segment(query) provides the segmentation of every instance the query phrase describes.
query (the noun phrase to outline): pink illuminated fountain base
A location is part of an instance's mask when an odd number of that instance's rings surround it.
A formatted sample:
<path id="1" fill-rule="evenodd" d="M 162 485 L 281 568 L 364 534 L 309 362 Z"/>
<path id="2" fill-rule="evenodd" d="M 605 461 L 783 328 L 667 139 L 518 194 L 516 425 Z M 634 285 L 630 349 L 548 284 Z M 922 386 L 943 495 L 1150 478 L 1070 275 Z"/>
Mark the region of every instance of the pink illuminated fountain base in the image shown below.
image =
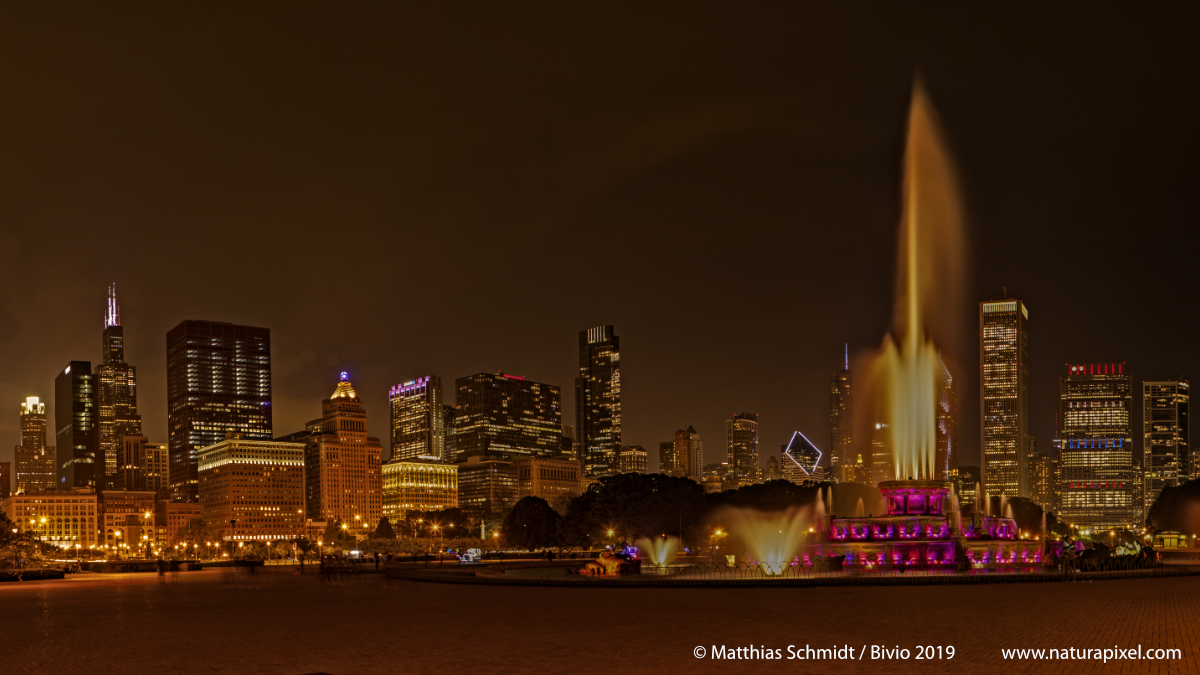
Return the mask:
<path id="1" fill-rule="evenodd" d="M 977 516 L 962 529 L 956 522 L 958 514 L 949 512 L 949 483 L 917 479 L 880 482 L 879 489 L 888 502 L 887 515 L 851 518 L 828 516 L 821 541 L 803 546 L 799 556 L 804 564 L 814 564 L 818 555 L 827 560 L 845 555 L 843 569 L 947 569 L 1033 567 L 1042 565 L 1042 542 L 1017 539 L 1017 526 L 1011 518 Z"/>

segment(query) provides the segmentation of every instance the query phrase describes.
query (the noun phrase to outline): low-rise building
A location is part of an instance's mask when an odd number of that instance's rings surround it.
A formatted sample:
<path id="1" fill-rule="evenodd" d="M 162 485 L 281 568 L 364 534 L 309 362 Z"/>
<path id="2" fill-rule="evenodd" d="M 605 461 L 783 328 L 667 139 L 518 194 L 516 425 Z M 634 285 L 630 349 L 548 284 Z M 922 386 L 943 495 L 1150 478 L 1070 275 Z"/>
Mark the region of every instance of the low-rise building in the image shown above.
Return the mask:
<path id="1" fill-rule="evenodd" d="M 457 466 L 434 461 L 406 460 L 385 462 L 382 467 L 383 505 L 383 514 L 392 524 L 404 520 L 408 511 L 431 511 L 457 507 L 459 495 L 459 474 Z"/>
<path id="2" fill-rule="evenodd" d="M 558 457 L 530 457 L 516 463 L 518 482 L 518 499 L 528 496 L 535 496 L 551 502 L 577 496 L 582 492 L 582 467 L 580 462 Z"/>
<path id="3" fill-rule="evenodd" d="M 166 545 L 171 546 L 184 543 L 185 539 L 179 536 L 181 530 L 186 527 L 191 520 L 202 517 L 201 506 L 197 503 L 191 503 L 168 501 L 159 501 L 156 506 L 155 513 L 156 524 L 166 529 Z"/>
<path id="4" fill-rule="evenodd" d="M 647 468 L 648 452 L 641 446 L 625 446 L 621 450 L 618 456 L 618 465 L 620 473 L 639 473 L 643 474 L 647 473 Z"/>
<path id="5" fill-rule="evenodd" d="M 21 532 L 31 532 L 42 541 L 65 548 L 87 550 L 97 547 L 98 511 L 96 492 L 86 487 L 65 491 L 17 493 L 0 501 L 0 508 Z"/>
<path id="6" fill-rule="evenodd" d="M 101 490 L 98 497 L 98 506 L 100 514 L 101 544 L 107 546 L 109 551 L 118 551 L 120 555 L 145 555 L 147 542 L 158 545 L 155 511 L 156 501 L 156 491 L 116 490 Z"/>

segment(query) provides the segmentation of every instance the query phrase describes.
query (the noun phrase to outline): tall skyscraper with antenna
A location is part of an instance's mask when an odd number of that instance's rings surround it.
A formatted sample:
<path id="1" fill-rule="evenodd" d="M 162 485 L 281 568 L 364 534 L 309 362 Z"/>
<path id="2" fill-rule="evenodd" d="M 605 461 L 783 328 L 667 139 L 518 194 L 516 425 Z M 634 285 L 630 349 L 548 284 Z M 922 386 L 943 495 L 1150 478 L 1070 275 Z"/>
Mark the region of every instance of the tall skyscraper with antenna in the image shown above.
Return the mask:
<path id="1" fill-rule="evenodd" d="M 844 355 L 844 368 L 833 372 L 830 379 L 830 402 L 831 406 L 830 429 L 830 444 L 829 449 L 832 480 L 838 482 L 852 482 L 854 478 L 850 475 L 858 457 L 853 453 L 852 440 L 852 379 L 849 364 L 847 343 Z"/>
<path id="2" fill-rule="evenodd" d="M 102 362 L 95 369 L 96 420 L 99 438 L 99 451 L 97 459 L 96 481 L 98 487 L 111 487 L 118 467 L 118 457 L 124 436 L 142 436 L 141 418 L 137 411 L 136 368 L 125 362 L 123 328 L 121 324 L 114 284 L 109 287 L 102 343 Z"/>

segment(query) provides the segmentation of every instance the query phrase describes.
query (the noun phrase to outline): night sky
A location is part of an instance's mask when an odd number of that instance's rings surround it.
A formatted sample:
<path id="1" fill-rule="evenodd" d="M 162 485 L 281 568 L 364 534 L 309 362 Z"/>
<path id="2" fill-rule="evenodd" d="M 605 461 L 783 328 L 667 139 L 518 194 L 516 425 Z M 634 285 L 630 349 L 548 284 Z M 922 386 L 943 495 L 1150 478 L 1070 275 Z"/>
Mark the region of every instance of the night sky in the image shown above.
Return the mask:
<path id="1" fill-rule="evenodd" d="M 107 9 L 69 10 L 57 3 L 0 3 L 0 411 L 0 460 L 12 459 L 23 397 L 37 395 L 52 405 L 54 376 L 72 359 L 98 361 L 106 285 L 116 281 L 130 362 L 138 367 L 140 412 L 151 440 L 166 442 L 165 332 L 186 317 L 266 326 L 272 330 L 276 435 L 300 429 L 346 369 L 369 408 L 371 434 L 387 439 L 387 387 L 423 374 L 440 374 L 452 403 L 454 377 L 499 369 L 563 387 L 563 421 L 572 423 L 578 330 L 611 322 L 622 340 L 624 443 L 645 445 L 657 466 L 657 444 L 689 422 L 700 432 L 710 463 L 725 457 L 724 420 L 740 411 L 759 412 L 763 455 L 774 454 L 796 428 L 828 448 L 828 381 L 847 341 L 859 359 L 876 349 L 890 323 L 905 117 L 915 71 L 920 71 L 959 166 L 970 228 L 961 344 L 955 357 L 964 465 L 978 458 L 977 301 L 1007 292 L 1030 308 L 1031 430 L 1046 448 L 1053 433 L 1058 377 L 1067 362 L 1126 362 L 1135 382 L 1196 373 L 1195 168 L 1200 142 L 1194 17 L 1136 5 L 1007 5 L 997 14 L 956 3 L 674 3 L 512 5 L 367 7 L 334 3 L 106 3 Z"/>

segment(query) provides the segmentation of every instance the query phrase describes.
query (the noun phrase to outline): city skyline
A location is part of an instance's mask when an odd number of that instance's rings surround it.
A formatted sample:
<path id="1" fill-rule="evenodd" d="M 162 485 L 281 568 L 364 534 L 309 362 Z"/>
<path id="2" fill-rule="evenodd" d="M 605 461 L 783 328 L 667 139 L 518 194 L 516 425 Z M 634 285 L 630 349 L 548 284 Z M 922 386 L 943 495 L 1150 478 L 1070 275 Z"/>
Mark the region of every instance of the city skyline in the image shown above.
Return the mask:
<path id="1" fill-rule="evenodd" d="M 1076 261 L 1150 260 L 1159 250 L 1139 225 L 1150 222 L 1161 237 L 1190 241 L 1187 158 L 1197 137 L 1187 114 L 1194 95 L 1160 64 L 1187 61 L 1181 42 L 1130 35 L 1118 50 L 1094 36 L 1109 20 L 1052 7 L 1017 49 L 998 37 L 1018 24 L 965 6 L 944 11 L 889 7 L 874 13 L 796 8 L 745 34 L 730 35 L 725 21 L 700 21 L 696 33 L 631 36 L 627 53 L 595 39 L 567 42 L 525 25 L 515 28 L 534 52 L 560 53 L 562 58 L 529 60 L 501 47 L 491 26 L 401 40 L 415 50 L 449 54 L 432 80 L 418 66 L 377 53 L 399 17 L 384 9 L 371 21 L 346 24 L 293 16 L 299 30 L 225 40 L 216 26 L 187 21 L 176 7 L 158 16 L 169 42 L 135 27 L 138 13 L 109 17 L 124 39 L 95 41 L 101 24 L 86 16 L 63 32 L 38 12 L 10 17 L 2 50 L 31 69 L 10 91 L 22 104 L 0 112 L 0 129 L 19 130 L 0 160 L 11 194 L 55 194 L 61 200 L 0 200 L 12 262 L 0 268 L 0 344 L 21 358 L 0 368 L 0 400 L 53 399 L 52 378 L 71 358 L 100 363 L 95 334 L 107 284 L 120 285 L 128 362 L 138 365 L 138 411 L 149 439 L 165 440 L 164 332 L 188 318 L 270 327 L 275 335 L 277 430 L 300 428 L 331 375 L 349 369 L 371 410 L 385 410 L 387 387 L 432 373 L 516 372 L 570 390 L 579 362 L 572 333 L 611 322 L 622 336 L 622 444 L 651 447 L 689 423 L 709 440 L 707 463 L 721 458 L 720 430 L 731 410 L 759 411 L 763 447 L 774 449 L 799 428 L 823 445 L 829 376 L 849 341 L 852 365 L 879 344 L 890 314 L 900 148 L 914 68 L 919 68 L 962 168 L 971 244 L 962 294 L 971 301 L 1008 294 L 1028 302 L 1040 326 L 1030 350 L 1030 434 L 1045 442 L 1053 437 L 1059 363 L 1127 361 L 1136 382 L 1188 378 L 1200 361 L 1190 350 L 1191 312 L 1150 334 L 1078 334 L 1070 328 L 1104 317 L 1140 326 L 1177 312 L 1176 299 L 1156 291 L 1146 274 L 1098 279 L 1086 294 L 1074 294 Z M 352 235 L 361 260 L 337 272 L 298 265 L 333 222 Z M 964 412 L 979 407 L 970 321 L 945 349 Z M 300 36 L 336 27 L 325 51 L 282 64 L 271 55 L 308 52 Z M 978 420 L 965 414 L 958 431 L 966 464 L 977 464 Z M 2 415 L 0 461 L 10 460 L 19 423 Z M 536 289 L 536 311 L 506 303 L 517 288 Z M 221 59 L 197 61 L 196 43 L 228 45 Z M 1124 96 L 1112 97 L 1113 73 L 1133 73 Z M 498 82 L 501 86 L 444 88 L 440 81 Z M 57 58 L 73 48 L 96 54 L 95 60 Z M 270 11 L 256 7 L 247 20 L 274 21 Z M 573 396 L 566 395 L 563 419 L 575 420 Z M 349 72 L 379 86 L 347 86 Z M 78 91 L 90 91 L 95 105 L 77 106 Z M 728 243 L 735 232 L 746 247 L 735 255 Z M 378 414 L 369 433 L 388 438 Z M 109 86 L 97 87 L 94 67 L 104 69 Z M 650 8 L 648 21 L 668 21 L 672 16 Z M 256 270 L 253 283 L 228 270 Z M 660 264 L 679 259 L 687 275 Z"/>
<path id="2" fill-rule="evenodd" d="M 110 303 L 106 312 L 106 319 L 104 341 L 106 348 L 111 345 L 113 340 L 110 335 L 113 326 L 119 328 L 123 328 L 120 324 L 119 315 L 115 313 L 115 300 L 112 296 L 112 290 L 110 286 L 109 291 Z M 428 375 L 426 378 L 418 377 L 414 380 L 390 387 L 384 395 L 384 403 L 389 409 L 392 408 L 394 395 L 398 387 L 418 382 L 426 381 L 431 379 Z M 973 465 L 982 467 L 984 462 L 983 458 L 978 455 L 972 456 L 969 451 L 972 446 L 966 445 L 966 449 L 959 458 L 962 465 Z M 839 374 L 848 373 L 851 371 L 844 366 L 850 364 L 849 357 L 849 345 L 843 345 L 843 356 L 844 362 L 842 365 L 843 369 L 834 371 L 831 381 L 835 387 L 838 380 Z M 718 461 L 727 459 L 728 445 L 727 443 L 715 449 L 711 443 L 707 454 L 704 455 L 703 462 L 708 463 L 712 458 L 711 454 L 720 453 Z M 229 326 L 233 328 L 247 328 L 219 321 L 185 321 L 175 328 L 172 332 L 177 332 L 186 324 L 192 323 L 195 324 L 211 324 L 217 326 Z M 392 429 L 388 428 L 391 422 L 383 422 L 384 428 L 382 431 L 385 444 L 385 456 L 390 457 L 391 448 L 390 439 L 393 435 Z M 1135 442 L 1138 443 L 1139 456 L 1140 458 L 1141 428 L 1137 423 L 1142 422 L 1140 417 L 1130 422 L 1138 429 L 1135 433 L 1136 438 Z M 962 426 L 971 426 L 971 420 L 967 419 L 963 420 L 961 416 L 965 413 L 970 416 L 972 411 L 964 411 L 960 409 L 957 412 L 960 418 L 956 420 L 956 424 Z M 775 455 L 768 450 L 759 457 L 759 466 L 765 468 L 767 459 Z M 657 469 L 658 459 L 657 453 L 649 453 L 652 458 L 649 468 L 652 470 Z M 52 404 L 43 401 L 48 415 L 53 415 L 55 410 Z M 561 407 L 564 418 L 574 417 L 574 415 L 568 415 L 566 405 L 567 401 L 563 401 Z M 859 452 L 858 448 L 862 448 L 864 452 L 869 452 L 869 446 L 865 445 L 860 446 L 857 442 L 854 446 L 855 452 Z M 827 449 L 822 447 L 821 451 L 827 457 L 833 454 L 833 447 Z M 454 393 L 451 389 L 448 396 L 444 396 L 443 400 L 454 401 Z M 88 365 L 88 362 L 71 361 L 72 366 L 81 365 Z M 1012 301 L 1000 301 L 1001 302 L 1013 302 L 1019 307 L 1024 307 L 1020 300 L 1014 300 Z M 429 384 L 437 383 L 440 384 L 441 377 L 432 377 L 434 382 Z M 980 303 L 981 307 L 990 303 L 996 303 L 997 301 L 985 301 Z M 98 446 L 99 435 L 98 430 L 93 432 Z M 610 336 L 613 329 L 611 324 L 603 328 L 609 331 Z M 63 380 L 63 372 L 59 372 L 58 377 L 59 382 Z M 1036 437 L 1032 434 L 1027 435 L 1030 442 Z M 586 335 L 589 330 L 582 330 L 579 335 Z M 1029 446 L 1030 452 L 1034 452 L 1039 449 Z M 123 341 L 123 337 L 117 337 L 118 344 Z M 267 351 L 268 358 L 270 358 L 270 348 L 268 344 Z M 93 379 L 97 373 L 91 371 L 90 375 Z M 828 416 L 825 423 L 827 428 L 830 423 Z M 1051 435 L 1052 439 L 1058 432 L 1057 425 L 1055 429 L 1055 434 Z M 790 434 L 795 432 L 789 432 L 784 436 L 790 439 Z M 14 456 L 6 461 L 15 461 L 15 453 Z M 249 330 L 267 330 L 269 334 L 269 329 L 256 329 L 252 328 Z M 1186 386 L 1187 381 L 1185 378 L 1178 381 L 1182 381 Z M 0 452 L 0 461 L 4 461 L 2 454 Z M 344 377 L 347 371 L 341 371 L 341 373 Z M 553 387 L 558 386 L 551 383 L 546 383 Z M 140 420 L 138 420 L 139 427 L 136 430 L 140 431 Z M 1027 485 L 1029 481 L 1027 477 L 1024 481 Z M 275 429 L 275 435 L 278 436 L 278 429 Z M 270 367 L 268 364 L 268 378 L 270 371 Z M 979 419 L 974 419 L 975 423 L 978 424 Z M 373 426 L 370 433 L 375 433 Z M 453 457 L 447 457 L 448 460 L 453 460 Z M 825 412 L 829 416 L 828 407 Z M 150 436 L 150 440 L 154 440 L 154 436 Z M 578 445 L 574 450 L 578 453 Z M 827 401 L 825 405 L 828 406 L 831 404 Z M 728 424 L 727 418 L 723 423 Z M 835 399 L 837 395 L 831 394 Z M 303 423 L 299 427 L 304 428 Z M 1023 315 L 1022 321 L 1026 320 Z M 594 331 L 600 329 L 590 329 Z M 52 391 L 56 387 L 51 387 Z M 452 409 L 452 405 L 447 406 Z M 782 457 L 777 457 L 777 459 L 782 459 Z M 14 481 L 15 479 L 15 469 L 14 471 Z M 835 401 L 834 406 L 838 405 Z M 944 370 L 947 367 L 943 365 Z M 1045 452 L 1044 448 L 1041 452 Z M 615 334 L 613 337 L 615 341 Z M 1031 412 L 1030 416 L 1033 416 Z"/>

